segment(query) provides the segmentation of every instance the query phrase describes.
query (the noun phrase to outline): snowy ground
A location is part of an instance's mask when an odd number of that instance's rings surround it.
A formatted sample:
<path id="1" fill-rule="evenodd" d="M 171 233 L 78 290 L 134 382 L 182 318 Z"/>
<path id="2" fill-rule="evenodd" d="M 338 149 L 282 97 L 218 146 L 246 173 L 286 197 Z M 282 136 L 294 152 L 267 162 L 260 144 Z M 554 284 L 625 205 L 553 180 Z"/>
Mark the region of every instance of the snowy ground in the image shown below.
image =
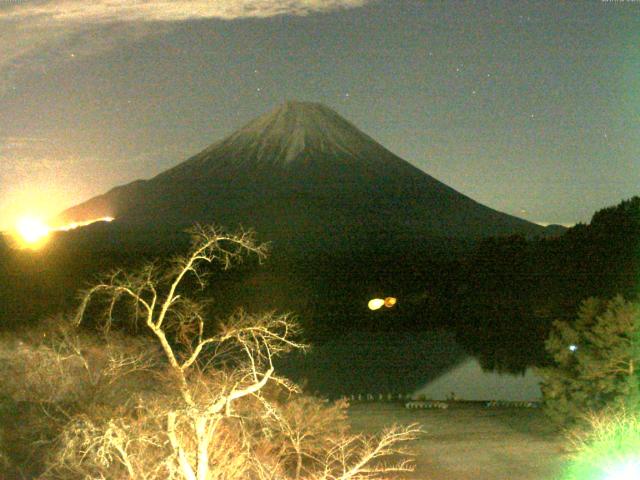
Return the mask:
<path id="1" fill-rule="evenodd" d="M 426 433 L 414 445 L 416 456 L 416 471 L 406 477 L 415 480 L 554 480 L 559 478 L 564 460 L 559 436 L 553 433 L 541 411 L 534 409 L 504 408 L 485 408 L 478 404 L 457 404 L 446 410 L 409 410 L 398 404 L 372 403 L 354 404 L 350 409 L 350 417 L 354 430 L 373 433 L 393 423 L 420 423 Z"/>

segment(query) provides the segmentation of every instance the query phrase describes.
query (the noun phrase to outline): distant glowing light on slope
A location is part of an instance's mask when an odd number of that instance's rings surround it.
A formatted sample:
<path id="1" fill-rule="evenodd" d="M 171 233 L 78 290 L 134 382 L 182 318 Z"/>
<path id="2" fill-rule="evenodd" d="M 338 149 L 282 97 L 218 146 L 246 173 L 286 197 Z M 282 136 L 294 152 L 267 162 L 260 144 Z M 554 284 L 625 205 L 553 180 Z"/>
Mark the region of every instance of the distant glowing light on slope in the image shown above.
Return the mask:
<path id="1" fill-rule="evenodd" d="M 383 306 L 389 308 L 393 307 L 397 303 L 397 299 L 394 297 L 386 297 L 385 299 L 377 298 L 371 299 L 368 303 L 368 308 L 371 310 L 377 310 L 383 307 Z"/>
<path id="2" fill-rule="evenodd" d="M 57 231 L 67 231 L 92 224 L 98 222 L 111 222 L 115 219 L 112 217 L 107 217 L 103 217 L 86 221 L 80 222 L 72 222 L 68 224 L 58 227 L 51 229 Z"/>
<path id="3" fill-rule="evenodd" d="M 103 217 L 86 221 L 78 222 L 73 222 L 57 227 L 50 227 L 47 223 L 40 219 L 35 217 L 23 217 L 16 223 L 14 235 L 20 247 L 23 248 L 37 249 L 44 245 L 50 234 L 57 231 L 68 231 L 98 222 L 110 222 L 114 220 L 114 217 Z"/>

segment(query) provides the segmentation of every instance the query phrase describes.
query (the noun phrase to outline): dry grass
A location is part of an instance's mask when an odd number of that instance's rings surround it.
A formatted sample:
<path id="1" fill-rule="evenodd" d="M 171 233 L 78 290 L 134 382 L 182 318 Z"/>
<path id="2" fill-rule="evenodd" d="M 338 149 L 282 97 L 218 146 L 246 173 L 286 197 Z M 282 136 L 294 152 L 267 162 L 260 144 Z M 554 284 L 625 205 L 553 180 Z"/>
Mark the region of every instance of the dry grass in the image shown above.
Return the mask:
<path id="1" fill-rule="evenodd" d="M 567 459 L 562 447 L 565 439 L 553 432 L 541 411 L 533 409 L 501 408 L 485 408 L 476 404 L 455 404 L 447 410 L 409 410 L 398 404 L 371 403 L 353 405 L 349 411 L 350 420 L 354 430 L 368 433 L 377 431 L 389 424 L 418 422 L 425 433 L 411 445 L 416 454 L 416 470 L 406 478 L 417 480 L 551 480 L 559 478 Z"/>
<path id="2" fill-rule="evenodd" d="M 251 233 L 221 234 L 213 227 L 195 227 L 191 252 L 162 267 L 157 263 L 149 263 L 132 272 L 114 271 L 83 293 L 74 322 L 55 322 L 52 331 L 44 330 L 32 344 L 20 344 L 0 359 L 17 370 L 0 377 L 0 385 L 11 385 L 19 377 L 24 385 L 10 391 L 9 402 L 35 391 L 35 402 L 59 403 L 69 397 L 73 408 L 65 412 L 54 441 L 47 435 L 48 450 L 42 480 L 107 479 L 158 480 L 383 480 L 414 470 L 404 446 L 422 433 L 416 425 L 388 426 L 377 435 L 350 434 L 343 426 L 346 404 L 332 405 L 303 397 L 298 386 L 275 373 L 273 357 L 306 347 L 298 341 L 299 326 L 290 316 L 266 312 L 255 315 L 240 311 L 218 324 L 212 332 L 205 331 L 205 299 L 190 299 L 182 280 L 187 276 L 204 287 L 207 276 L 206 264 L 220 262 L 225 270 L 251 252 L 263 258 L 266 248 L 255 243 Z M 119 330 L 144 329 L 160 354 L 149 358 L 145 348 L 130 350 L 112 340 Z M 141 372 L 151 375 L 156 387 L 149 391 L 129 382 L 124 402 L 109 402 L 106 393 L 117 388 L 119 382 Z M 82 321 L 101 328 L 98 345 L 79 332 Z M 61 388 L 60 379 L 69 381 L 69 388 Z"/>

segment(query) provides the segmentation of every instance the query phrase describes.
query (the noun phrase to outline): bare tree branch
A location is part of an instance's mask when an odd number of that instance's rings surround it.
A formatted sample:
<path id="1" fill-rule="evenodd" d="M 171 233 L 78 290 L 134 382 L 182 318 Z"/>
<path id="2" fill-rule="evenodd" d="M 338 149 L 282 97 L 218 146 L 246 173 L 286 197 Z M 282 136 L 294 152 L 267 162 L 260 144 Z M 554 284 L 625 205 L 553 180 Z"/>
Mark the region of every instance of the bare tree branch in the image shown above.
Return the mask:
<path id="1" fill-rule="evenodd" d="M 189 297 L 185 282 L 188 276 L 202 288 L 207 282 L 207 267 L 215 262 L 226 270 L 250 253 L 262 261 L 266 254 L 266 246 L 257 244 L 251 230 L 228 235 L 214 227 L 197 225 L 192 231 L 192 248 L 186 256 L 175 258 L 167 269 L 154 262 L 132 272 L 114 271 L 84 293 L 74 321 L 79 325 L 89 313 L 93 302 L 107 306 L 102 317 L 103 331 L 108 341 L 123 307 L 129 308 L 158 344 L 164 366 L 160 367 L 155 357 L 139 352 L 107 350 L 99 376 L 91 377 L 109 387 L 121 375 L 135 375 L 141 372 L 156 371 L 157 390 L 139 391 L 135 400 L 114 408 L 99 407 L 72 417 L 59 440 L 59 449 L 49 462 L 48 478 L 110 478 L 188 480 L 355 480 L 376 479 L 413 469 L 400 445 L 417 438 L 418 426 L 394 427 L 373 438 L 349 434 L 345 426 L 345 403 L 329 407 L 320 401 L 303 400 L 296 384 L 275 374 L 274 358 L 293 350 L 304 350 L 307 346 L 299 341 L 300 327 L 292 316 L 269 312 L 256 315 L 238 309 L 212 334 L 205 335 L 206 308 L 203 302 Z M 70 335 L 59 355 L 77 356 L 88 373 L 94 372 L 95 368 L 79 343 Z M 279 405 L 279 395 L 288 398 Z M 401 458 L 396 464 L 385 461 Z"/>

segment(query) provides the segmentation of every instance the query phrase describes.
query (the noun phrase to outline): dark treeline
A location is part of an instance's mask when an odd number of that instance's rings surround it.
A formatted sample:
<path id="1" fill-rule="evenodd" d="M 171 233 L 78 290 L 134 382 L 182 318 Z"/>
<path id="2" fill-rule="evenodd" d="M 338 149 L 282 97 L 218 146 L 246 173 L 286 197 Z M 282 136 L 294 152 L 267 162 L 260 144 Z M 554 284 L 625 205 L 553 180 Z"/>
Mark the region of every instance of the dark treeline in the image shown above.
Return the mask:
<path id="1" fill-rule="evenodd" d="M 527 240 L 517 236 L 483 241 L 474 250 L 470 257 L 462 263 L 462 279 L 457 285 L 456 302 L 453 315 L 459 339 L 474 353 L 478 355 L 485 368 L 520 370 L 527 365 L 545 363 L 543 342 L 548 335 L 552 321 L 556 319 L 574 320 L 580 302 L 589 297 L 611 298 L 617 294 L 630 298 L 637 296 L 640 277 L 640 197 L 634 197 L 615 206 L 603 209 L 594 214 L 589 225 L 579 224 L 555 238 Z"/>
<path id="2" fill-rule="evenodd" d="M 275 241 L 270 258 L 261 267 L 250 261 L 229 272 L 216 273 L 208 290 L 200 294 L 212 297 L 211 316 L 215 319 L 241 306 L 249 310 L 293 311 L 298 314 L 311 341 L 318 343 L 355 332 L 390 335 L 444 328 L 454 332 L 459 342 L 487 368 L 514 371 L 545 362 L 543 343 L 554 319 L 572 319 L 580 302 L 589 296 L 611 297 L 619 293 L 632 298 L 637 292 L 640 268 L 640 197 L 636 197 L 596 213 L 588 225 L 580 224 L 553 238 L 526 239 L 518 236 L 485 239 L 477 243 L 447 240 L 402 241 L 379 238 L 374 242 L 355 242 L 346 248 L 309 249 L 304 242 L 284 249 Z M 0 326 L 9 330 L 74 306 L 77 289 L 87 286 L 96 275 L 119 266 L 126 268 L 157 258 L 165 258 L 187 249 L 188 235 L 168 231 L 128 230 L 113 223 L 58 235 L 40 251 L 13 250 L 5 243 L 0 245 Z M 365 307 L 369 298 L 393 296 L 399 300 L 394 308 L 371 312 Z"/>

